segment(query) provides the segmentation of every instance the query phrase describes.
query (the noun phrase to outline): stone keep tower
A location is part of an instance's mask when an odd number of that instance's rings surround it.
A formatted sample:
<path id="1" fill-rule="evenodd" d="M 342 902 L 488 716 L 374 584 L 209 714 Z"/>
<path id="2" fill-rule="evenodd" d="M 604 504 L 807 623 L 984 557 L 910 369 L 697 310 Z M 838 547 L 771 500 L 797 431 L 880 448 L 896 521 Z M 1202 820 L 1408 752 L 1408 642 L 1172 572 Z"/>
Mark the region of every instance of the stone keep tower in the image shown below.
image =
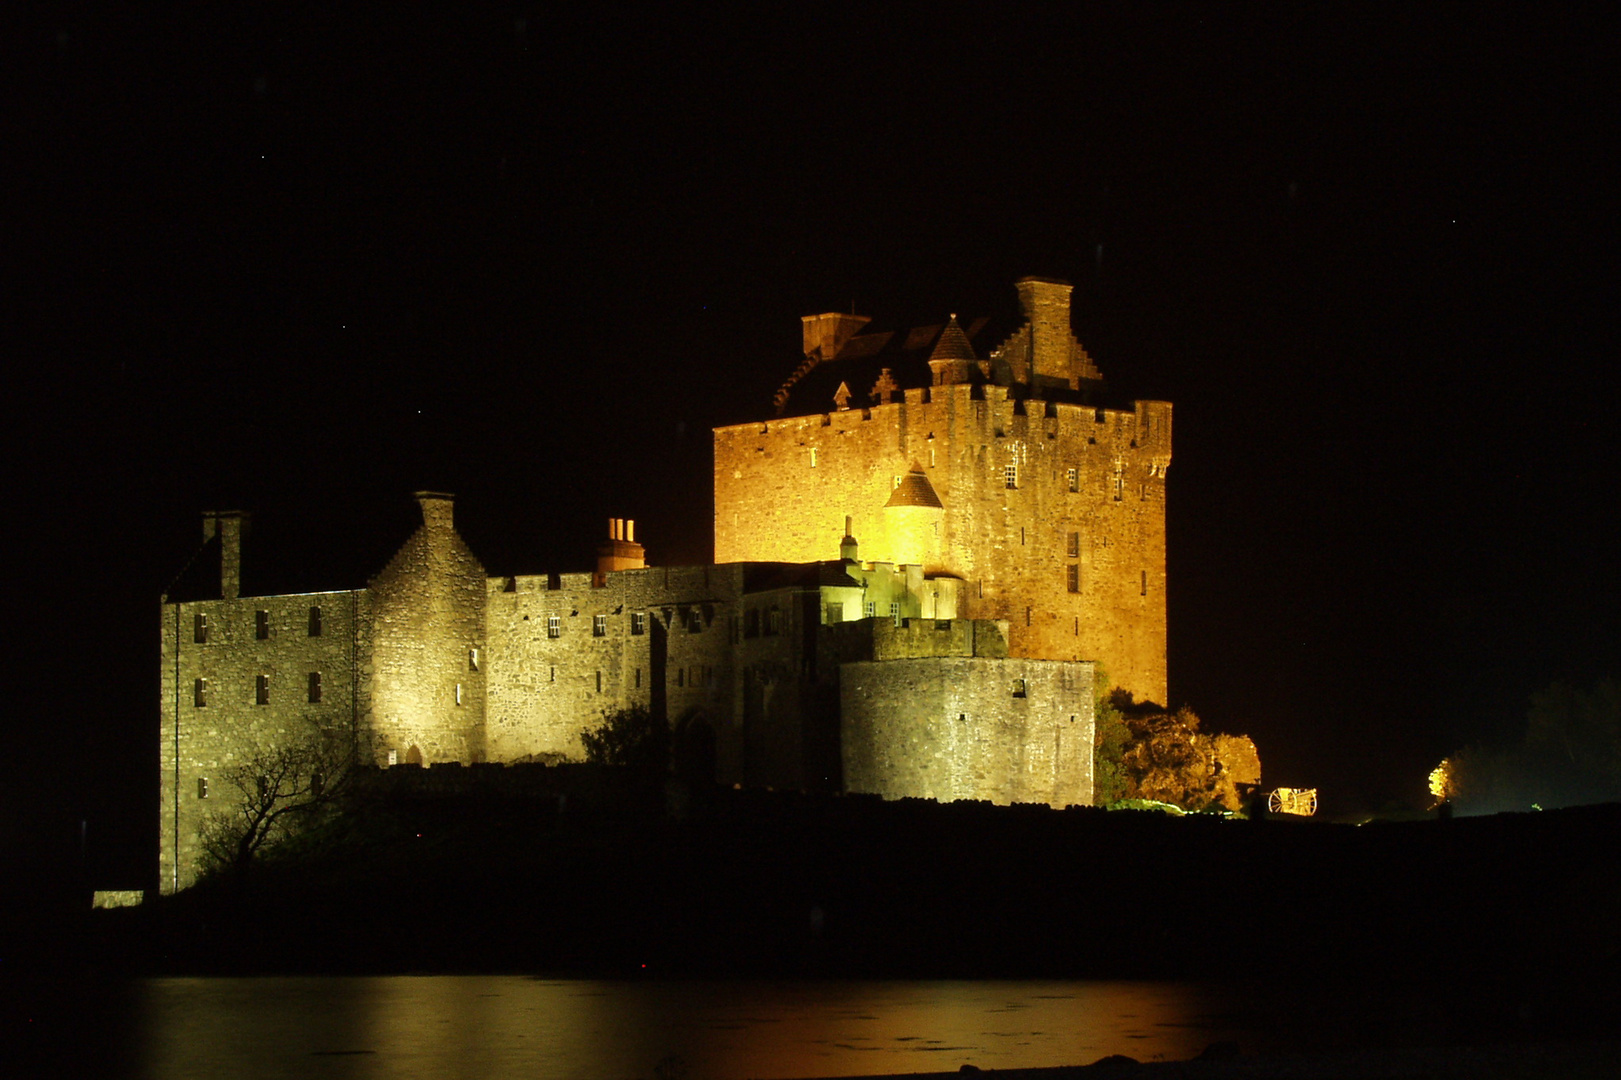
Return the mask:
<path id="1" fill-rule="evenodd" d="M 987 333 L 984 321 L 888 333 L 871 333 L 861 317 L 824 315 L 805 318 L 804 360 L 778 395 L 779 418 L 715 430 L 715 558 L 718 563 L 749 561 L 807 562 L 822 558 L 844 533 L 846 518 L 866 560 L 924 565 L 926 573 L 955 575 L 967 581 L 965 618 L 1007 621 L 1011 656 L 1040 659 L 1097 661 L 1109 683 L 1150 701 L 1166 702 L 1165 477 L 1171 454 L 1171 404 L 1138 400 L 1130 410 L 1097 407 L 1103 376 L 1071 332 L 1068 283 L 1027 277 L 1016 284 L 1024 319 L 1004 336 Z M 999 343 L 982 351 L 975 336 Z"/>

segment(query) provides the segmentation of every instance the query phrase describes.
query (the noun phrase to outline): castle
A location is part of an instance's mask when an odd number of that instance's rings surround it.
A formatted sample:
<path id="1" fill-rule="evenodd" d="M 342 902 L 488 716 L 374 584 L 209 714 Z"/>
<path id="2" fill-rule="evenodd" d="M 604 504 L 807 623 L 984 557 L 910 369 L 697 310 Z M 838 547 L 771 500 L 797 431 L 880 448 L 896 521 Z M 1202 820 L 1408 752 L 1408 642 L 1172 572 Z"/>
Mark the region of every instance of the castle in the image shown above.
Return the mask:
<path id="1" fill-rule="evenodd" d="M 1071 333 L 1068 284 L 1028 277 L 1017 283 L 1023 319 L 1000 332 L 987 319 L 879 333 L 858 315 L 823 314 L 803 319 L 804 359 L 777 393 L 775 418 L 715 430 L 715 562 L 706 566 L 648 567 L 631 522 L 614 518 L 591 573 L 492 576 L 455 530 L 451 495 L 418 492 L 423 522 L 365 588 L 293 595 L 241 596 L 245 514 L 204 515 L 205 587 L 163 596 L 160 875 L 165 892 L 195 880 L 203 821 L 222 806 L 218 775 L 311 725 L 352 737 L 362 761 L 382 766 L 577 760 L 581 734 L 610 712 L 640 706 L 710 748 L 719 783 L 1062 806 L 1091 802 L 1096 671 L 1145 700 L 1166 699 L 1164 478 L 1170 455 L 1170 404 L 1140 401 L 1128 412 L 1098 406 L 1103 377 Z"/>

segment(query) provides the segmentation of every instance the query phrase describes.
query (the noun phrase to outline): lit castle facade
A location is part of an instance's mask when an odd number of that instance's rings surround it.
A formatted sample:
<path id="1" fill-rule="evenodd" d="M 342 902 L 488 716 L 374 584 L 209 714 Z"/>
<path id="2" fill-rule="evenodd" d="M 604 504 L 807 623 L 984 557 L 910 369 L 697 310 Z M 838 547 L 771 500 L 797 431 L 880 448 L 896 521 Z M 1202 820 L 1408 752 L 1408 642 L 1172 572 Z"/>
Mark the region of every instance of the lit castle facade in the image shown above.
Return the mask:
<path id="1" fill-rule="evenodd" d="M 365 588 L 299 595 L 241 596 L 244 514 L 206 514 L 202 563 L 220 568 L 196 600 L 166 594 L 163 606 L 161 888 L 170 892 L 196 879 L 201 823 L 222 806 L 217 776 L 310 725 L 351 736 L 363 762 L 380 766 L 568 761 L 583 756 L 580 735 L 613 711 L 642 706 L 710 753 L 719 783 L 1062 806 L 1091 802 L 1095 670 L 1142 699 L 1165 701 L 1164 477 L 1170 454 L 1170 404 L 1138 401 L 1130 412 L 1097 407 L 1102 378 L 1069 329 L 1069 285 L 1030 277 L 1017 283 L 1024 319 L 1001 335 L 983 321 L 878 334 L 861 317 L 831 314 L 804 319 L 804 360 L 776 396 L 778 417 L 715 431 L 715 563 L 706 566 L 648 567 L 630 521 L 612 520 L 591 573 L 492 576 L 455 531 L 451 495 L 418 492 L 423 523 Z"/>

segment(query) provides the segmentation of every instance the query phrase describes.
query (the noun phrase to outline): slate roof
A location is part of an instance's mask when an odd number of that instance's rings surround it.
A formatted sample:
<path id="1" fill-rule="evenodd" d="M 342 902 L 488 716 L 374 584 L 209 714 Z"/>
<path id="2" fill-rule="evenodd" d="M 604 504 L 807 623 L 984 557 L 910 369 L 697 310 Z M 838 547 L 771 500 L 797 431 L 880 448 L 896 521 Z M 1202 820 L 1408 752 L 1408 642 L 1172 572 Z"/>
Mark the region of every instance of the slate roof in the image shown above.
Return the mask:
<path id="1" fill-rule="evenodd" d="M 961 329 L 954 313 L 939 336 L 929 358 L 930 361 L 962 361 L 974 363 L 981 359 L 977 354 L 966 333 Z"/>
<path id="2" fill-rule="evenodd" d="M 954 314 L 947 321 L 903 329 L 879 329 L 869 322 L 862 332 L 849 338 L 834 358 L 817 362 L 807 356 L 789 375 L 778 393 L 777 416 L 801 416 L 838 410 L 835 394 L 842 383 L 849 388 L 848 408 L 866 408 L 880 403 L 875 389 L 887 368 L 894 383 L 903 390 L 933 385 L 930 358 L 965 362 L 971 385 L 994 381 L 987 376 L 991 352 L 1003 346 L 1025 323 L 1024 318 L 978 317 L 959 325 Z M 1096 405 L 1103 394 L 1103 381 L 1085 380 L 1080 388 L 1043 387 L 1038 394 L 1045 399 Z M 1028 388 L 1014 388 L 1014 396 L 1028 396 Z"/>
<path id="3" fill-rule="evenodd" d="M 872 392 L 887 367 L 894 382 L 904 389 L 930 386 L 934 380 L 928 361 L 944 337 L 944 348 L 955 353 L 965 347 L 975 359 L 983 359 L 1019 327 L 1020 321 L 1001 322 L 983 316 L 955 328 L 950 321 L 896 330 L 869 329 L 850 338 L 835 358 L 815 365 L 791 378 L 784 388 L 788 395 L 778 415 L 804 415 L 835 410 L 834 394 L 841 382 L 846 383 L 851 391 L 850 408 L 866 408 L 876 403 Z M 956 333 L 945 334 L 949 327 Z"/>

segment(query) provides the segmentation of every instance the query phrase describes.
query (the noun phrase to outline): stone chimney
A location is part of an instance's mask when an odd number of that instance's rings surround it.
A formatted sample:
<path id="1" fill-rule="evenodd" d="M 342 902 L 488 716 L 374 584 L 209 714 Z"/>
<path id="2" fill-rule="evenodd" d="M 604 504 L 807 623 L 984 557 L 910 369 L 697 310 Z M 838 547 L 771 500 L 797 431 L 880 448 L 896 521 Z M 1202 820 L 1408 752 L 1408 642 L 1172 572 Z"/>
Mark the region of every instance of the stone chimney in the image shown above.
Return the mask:
<path id="1" fill-rule="evenodd" d="M 859 546 L 852 530 L 852 517 L 848 515 L 845 518 L 845 534 L 841 540 L 840 549 L 840 559 L 847 562 L 859 562 Z"/>
<path id="2" fill-rule="evenodd" d="M 595 587 L 604 587 L 608 572 L 645 568 L 645 552 L 643 547 L 634 541 L 634 520 L 611 518 L 609 522 L 609 538 L 597 546 L 597 566 L 593 581 Z"/>
<path id="3" fill-rule="evenodd" d="M 1025 276 L 1015 283 L 1024 315 L 1031 327 L 1031 348 L 1029 382 L 1033 385 L 1073 385 L 1072 359 L 1074 352 L 1074 342 L 1070 319 L 1071 284 L 1060 280 Z"/>
<path id="4" fill-rule="evenodd" d="M 820 362 L 833 360 L 848 340 L 870 321 L 870 317 L 837 313 L 826 313 L 802 317 L 803 331 L 803 351 L 806 357 L 813 357 Z"/>
<path id="5" fill-rule="evenodd" d="M 239 511 L 215 511 L 205 513 L 203 517 L 203 538 L 205 542 L 219 536 L 221 555 L 221 597 L 227 600 L 237 599 L 240 594 L 241 544 L 250 517 L 247 513 Z"/>
<path id="6" fill-rule="evenodd" d="M 448 532 L 453 530 L 453 514 L 454 494 L 420 491 L 413 494 L 421 508 L 425 526 L 432 532 Z"/>

